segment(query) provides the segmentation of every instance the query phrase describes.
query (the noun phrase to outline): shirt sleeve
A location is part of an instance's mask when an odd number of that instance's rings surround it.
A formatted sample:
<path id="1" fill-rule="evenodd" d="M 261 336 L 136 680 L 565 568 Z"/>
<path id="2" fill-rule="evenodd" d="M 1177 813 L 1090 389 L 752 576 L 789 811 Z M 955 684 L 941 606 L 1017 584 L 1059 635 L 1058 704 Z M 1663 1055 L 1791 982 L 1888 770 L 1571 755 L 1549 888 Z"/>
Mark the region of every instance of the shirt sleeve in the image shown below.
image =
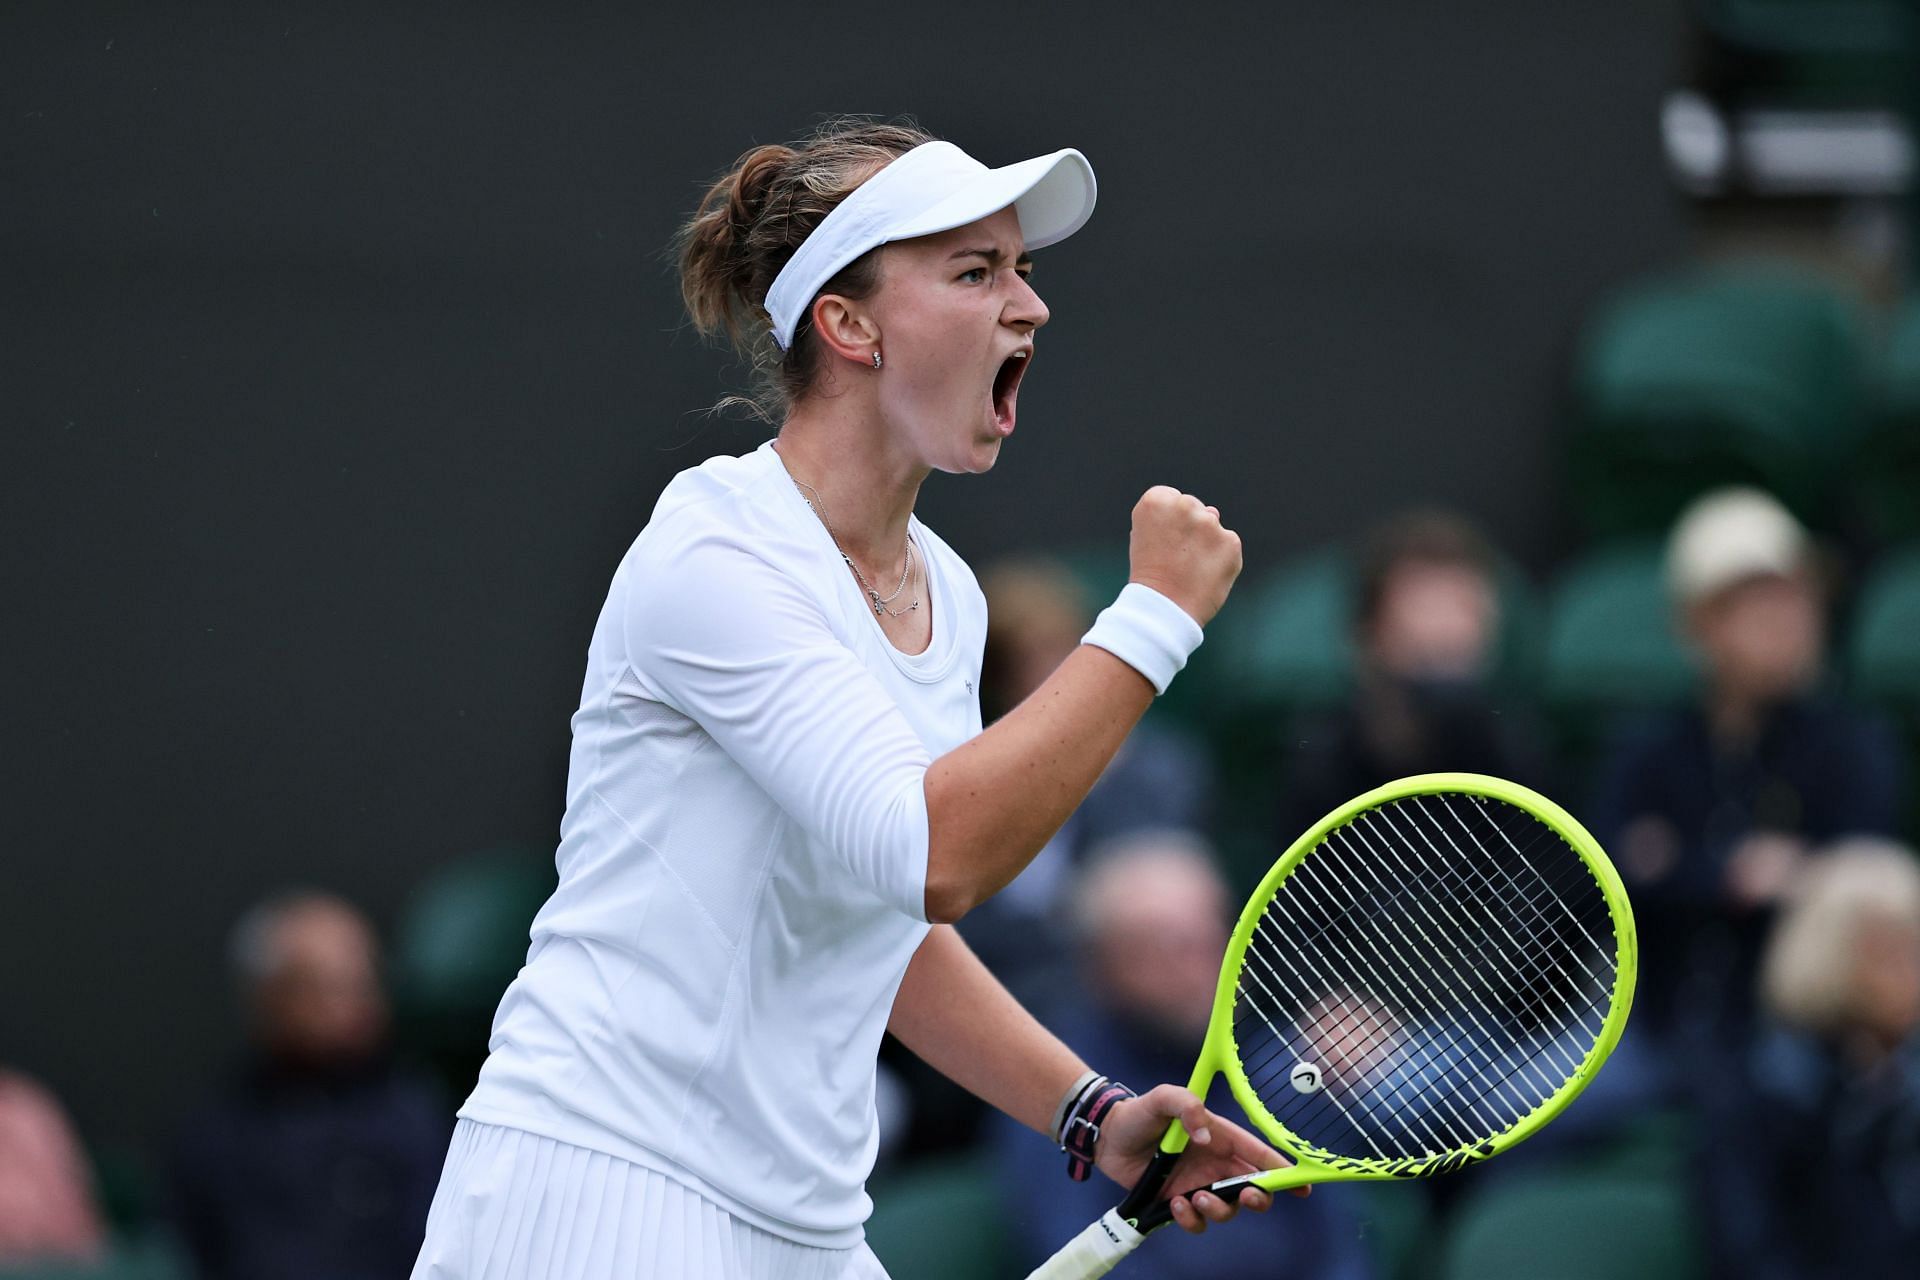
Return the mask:
<path id="1" fill-rule="evenodd" d="M 835 635 L 817 601 L 794 579 L 748 549 L 710 534 L 630 560 L 623 626 L 628 656 L 641 680 L 666 703 L 695 721 L 804 830 L 827 846 L 854 876 L 914 919 L 924 920 L 929 832 L 924 780 L 931 754 L 871 670 Z"/>

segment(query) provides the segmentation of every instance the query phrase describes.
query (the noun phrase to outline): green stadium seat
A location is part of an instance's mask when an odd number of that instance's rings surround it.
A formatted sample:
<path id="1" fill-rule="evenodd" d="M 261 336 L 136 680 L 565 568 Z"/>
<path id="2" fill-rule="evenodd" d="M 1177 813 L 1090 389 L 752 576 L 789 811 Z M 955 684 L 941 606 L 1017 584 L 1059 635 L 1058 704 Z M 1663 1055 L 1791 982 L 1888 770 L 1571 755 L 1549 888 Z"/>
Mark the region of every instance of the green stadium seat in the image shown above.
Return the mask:
<path id="1" fill-rule="evenodd" d="M 1558 1174 L 1494 1184 L 1461 1204 L 1444 1245 L 1439 1280 L 1693 1280 L 1704 1273 L 1684 1182 L 1678 1178 Z"/>
<path id="2" fill-rule="evenodd" d="M 1204 733 L 1214 722 L 1219 666 L 1213 646 L 1203 644 L 1164 695 L 1156 699 L 1148 714 L 1151 722 L 1164 722 L 1174 728 Z M 1130 568 L 1129 550 L 1125 543 L 1100 543 L 1071 548 L 1059 554 L 1059 559 L 1079 582 L 1089 608 L 1097 612 L 1113 600 L 1129 580 Z"/>
<path id="3" fill-rule="evenodd" d="M 1697 0 L 1692 8 L 1706 34 L 1718 44 L 1718 77 L 1746 103 L 1765 106 L 1836 109 L 1905 109 L 1908 104 L 1911 56 L 1905 0 Z"/>
<path id="4" fill-rule="evenodd" d="M 1682 1110 L 1656 1108 L 1642 1111 L 1592 1151 L 1578 1160 L 1578 1169 L 1583 1175 L 1635 1178 L 1677 1178 L 1686 1177 L 1699 1142 L 1697 1118 Z"/>
<path id="5" fill-rule="evenodd" d="M 1865 320 L 1854 302 L 1815 276 L 1777 266 L 1702 268 L 1633 285 L 1600 306 L 1582 336 L 1575 369 L 1576 428 L 1569 452 L 1571 490 L 1588 529 L 1602 536 L 1663 531 L 1688 499 L 1718 484 L 1744 482 L 1765 487 L 1806 517 L 1820 519 L 1837 471 L 1858 443 L 1865 412 Z"/>
<path id="6" fill-rule="evenodd" d="M 1379 1280 L 1425 1280 L 1434 1230 L 1429 1200 L 1421 1188 L 1385 1182 L 1358 1182 L 1342 1186 L 1341 1190 L 1352 1203 L 1361 1240 L 1374 1260 Z"/>
<path id="7" fill-rule="evenodd" d="M 892 1276 L 917 1280 L 1004 1280 L 1009 1275 L 1005 1242 L 997 1227 L 1002 1208 L 989 1166 L 976 1157 L 920 1165 L 869 1183 L 876 1207 L 866 1226 L 867 1242 Z"/>
<path id="8" fill-rule="evenodd" d="M 402 917 L 394 950 L 395 990 L 401 1040 L 439 1073 L 451 1096 L 464 1098 L 484 1057 L 492 1016 L 503 992 L 525 962 L 531 921 L 557 883 L 551 852 L 507 846 L 471 855 L 440 871 L 416 892 Z"/>
<path id="9" fill-rule="evenodd" d="M 1271 717 L 1330 707 L 1346 699 L 1354 675 L 1353 618 L 1356 588 L 1354 567 L 1349 557 L 1334 549 L 1304 556 L 1261 580 L 1241 587 L 1216 627 L 1220 667 L 1215 674 L 1240 709 Z M 1535 672 L 1539 621 L 1529 585 L 1517 568 L 1504 564 L 1498 572 L 1502 622 L 1492 679 L 1497 686 L 1523 690 L 1531 686 Z"/>
<path id="10" fill-rule="evenodd" d="M 1911 726 L 1920 727 L 1920 545 L 1912 545 L 1886 556 L 1864 583 L 1856 606 L 1849 663 L 1852 691 L 1865 703 L 1887 707 L 1905 718 Z"/>
<path id="11" fill-rule="evenodd" d="M 179 1248 L 166 1236 L 154 1234 L 117 1239 L 109 1255 L 99 1262 L 83 1264 L 39 1263 L 0 1264 L 0 1280 L 191 1280 L 193 1269 Z"/>
<path id="12" fill-rule="evenodd" d="M 1888 348 L 1873 424 L 1858 453 L 1854 485 L 1858 506 L 1866 518 L 1870 532 L 1885 540 L 1920 538 L 1920 302 L 1908 302 L 1897 319 Z"/>
<path id="13" fill-rule="evenodd" d="M 1322 551 L 1295 561 L 1255 582 L 1241 584 L 1221 617 L 1219 644 L 1237 705 L 1267 714 L 1330 706 L 1340 701 L 1350 683 L 1353 657 L 1350 631 L 1354 586 L 1348 559 L 1336 551 Z"/>
<path id="14" fill-rule="evenodd" d="M 1659 543 L 1643 539 L 1600 548 L 1567 567 L 1553 589 L 1547 617 L 1542 692 L 1555 721 L 1574 739 L 1590 738 L 1613 713 L 1674 705 L 1689 696 L 1697 680 L 1693 664 L 1675 631 L 1663 576 L 1663 549 Z"/>
<path id="15" fill-rule="evenodd" d="M 114 1144 L 90 1145 L 88 1151 L 97 1199 L 111 1229 L 118 1235 L 130 1237 L 147 1231 L 157 1220 L 160 1195 L 153 1172 L 146 1157 L 134 1147 Z"/>
<path id="16" fill-rule="evenodd" d="M 1849 687 L 1856 701 L 1883 709 L 1897 718 L 1906 732 L 1909 760 L 1905 829 L 1910 838 L 1920 842 L 1920 543 L 1912 543 L 1884 557 L 1864 582 L 1854 613 L 1848 657 Z"/>

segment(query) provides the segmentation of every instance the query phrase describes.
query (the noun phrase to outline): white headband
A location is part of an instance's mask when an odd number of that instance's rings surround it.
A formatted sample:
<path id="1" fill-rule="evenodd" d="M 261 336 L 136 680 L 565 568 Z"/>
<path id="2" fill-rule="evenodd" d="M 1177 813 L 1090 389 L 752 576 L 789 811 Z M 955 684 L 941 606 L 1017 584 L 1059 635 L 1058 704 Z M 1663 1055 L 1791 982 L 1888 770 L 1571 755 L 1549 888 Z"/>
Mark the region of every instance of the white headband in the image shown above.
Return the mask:
<path id="1" fill-rule="evenodd" d="M 833 208 L 796 251 L 769 288 L 765 307 L 773 322 L 773 335 L 782 349 L 790 347 L 796 327 L 820 289 L 850 263 L 882 244 L 929 235 L 971 223 L 1012 205 L 1016 207 L 1029 251 L 1063 240 L 1086 223 L 1095 205 L 1096 185 L 1090 165 L 1080 151 L 1069 149 L 991 170 L 950 143 L 939 141 L 918 145 L 882 168 Z"/>

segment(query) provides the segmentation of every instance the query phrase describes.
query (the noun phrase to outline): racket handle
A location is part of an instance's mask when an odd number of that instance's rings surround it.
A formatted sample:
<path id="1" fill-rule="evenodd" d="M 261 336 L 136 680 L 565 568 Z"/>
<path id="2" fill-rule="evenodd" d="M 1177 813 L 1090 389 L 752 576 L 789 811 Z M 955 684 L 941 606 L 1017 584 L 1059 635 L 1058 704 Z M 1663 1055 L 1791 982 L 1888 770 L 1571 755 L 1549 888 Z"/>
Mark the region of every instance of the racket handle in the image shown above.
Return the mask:
<path id="1" fill-rule="evenodd" d="M 1084 1230 L 1029 1276 L 1027 1280 L 1088 1280 L 1105 1275 L 1123 1258 L 1137 1247 L 1145 1237 L 1120 1216 L 1117 1209 L 1108 1211 L 1101 1219 Z"/>

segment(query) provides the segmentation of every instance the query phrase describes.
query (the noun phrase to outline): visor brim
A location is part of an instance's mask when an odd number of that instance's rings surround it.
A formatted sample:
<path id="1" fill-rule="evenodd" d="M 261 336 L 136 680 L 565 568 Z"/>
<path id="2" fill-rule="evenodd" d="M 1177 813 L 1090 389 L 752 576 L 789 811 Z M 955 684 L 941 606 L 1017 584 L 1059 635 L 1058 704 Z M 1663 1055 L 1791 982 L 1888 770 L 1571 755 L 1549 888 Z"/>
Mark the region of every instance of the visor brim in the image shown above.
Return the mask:
<path id="1" fill-rule="evenodd" d="M 1026 249 L 1032 251 L 1062 241 L 1085 225 L 1091 216 L 1097 199 L 1097 186 L 1090 164 L 1078 150 L 1070 148 L 985 172 L 933 206 L 892 229 L 889 240 L 906 240 L 936 234 L 975 222 L 1013 205 L 1017 209 Z"/>

